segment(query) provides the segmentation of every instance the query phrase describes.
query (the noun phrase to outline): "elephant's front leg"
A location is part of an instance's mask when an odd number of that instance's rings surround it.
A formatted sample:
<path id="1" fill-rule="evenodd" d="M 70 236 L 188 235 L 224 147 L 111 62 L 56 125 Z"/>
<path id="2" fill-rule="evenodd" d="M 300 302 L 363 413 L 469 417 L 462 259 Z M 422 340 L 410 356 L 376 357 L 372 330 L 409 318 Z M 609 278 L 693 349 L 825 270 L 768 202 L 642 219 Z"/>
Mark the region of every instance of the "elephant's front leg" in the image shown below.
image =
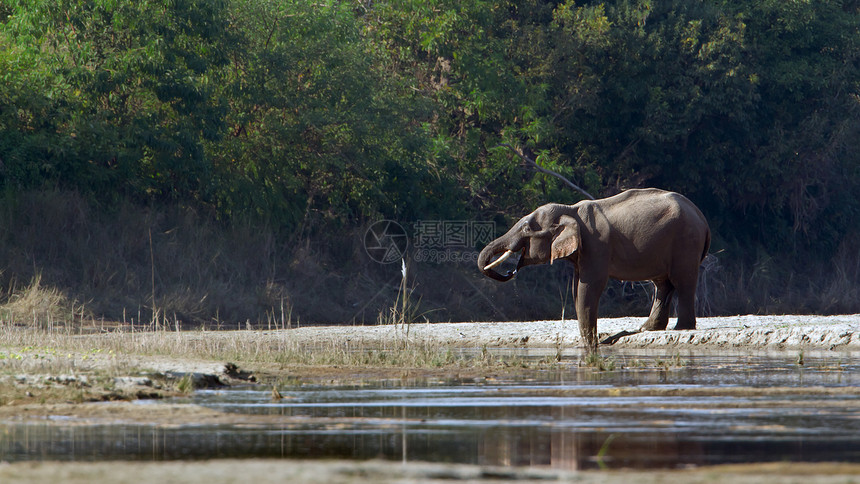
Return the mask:
<path id="1" fill-rule="evenodd" d="M 597 331 L 597 322 L 599 302 L 600 297 L 608 281 L 608 277 L 603 277 L 590 280 L 586 280 L 580 279 L 576 289 L 576 311 L 580 329 L 580 333 L 585 342 L 587 348 L 591 350 L 596 350 L 598 344 Z"/>

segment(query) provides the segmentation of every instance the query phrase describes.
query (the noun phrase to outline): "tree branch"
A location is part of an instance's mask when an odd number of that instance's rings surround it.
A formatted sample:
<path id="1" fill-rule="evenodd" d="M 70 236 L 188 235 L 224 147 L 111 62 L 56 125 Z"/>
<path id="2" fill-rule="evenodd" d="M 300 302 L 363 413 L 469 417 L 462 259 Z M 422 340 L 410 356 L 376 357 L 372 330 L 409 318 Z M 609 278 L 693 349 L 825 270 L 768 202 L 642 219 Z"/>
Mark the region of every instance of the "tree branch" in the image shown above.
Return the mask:
<path id="1" fill-rule="evenodd" d="M 577 191 L 588 199 L 593 200 L 596 198 L 583 189 L 569 180 L 569 179 L 558 173 L 540 166 L 533 160 L 509 144 L 507 143 L 500 143 L 492 148 L 505 147 L 507 148 L 519 156 L 528 165 L 540 172 L 556 177 L 561 180 L 567 185 Z"/>

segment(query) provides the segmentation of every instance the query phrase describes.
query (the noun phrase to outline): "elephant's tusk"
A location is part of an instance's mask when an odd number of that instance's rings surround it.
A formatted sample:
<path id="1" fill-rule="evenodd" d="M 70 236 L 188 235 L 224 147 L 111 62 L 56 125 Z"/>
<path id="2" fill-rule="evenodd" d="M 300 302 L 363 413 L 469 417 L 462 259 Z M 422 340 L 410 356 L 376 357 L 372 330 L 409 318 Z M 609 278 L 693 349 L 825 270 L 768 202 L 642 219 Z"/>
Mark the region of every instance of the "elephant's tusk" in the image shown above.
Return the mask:
<path id="1" fill-rule="evenodd" d="M 498 266 L 516 252 L 511 250 L 507 250 L 503 255 L 493 262 L 484 267 L 484 271 L 490 270 Z"/>

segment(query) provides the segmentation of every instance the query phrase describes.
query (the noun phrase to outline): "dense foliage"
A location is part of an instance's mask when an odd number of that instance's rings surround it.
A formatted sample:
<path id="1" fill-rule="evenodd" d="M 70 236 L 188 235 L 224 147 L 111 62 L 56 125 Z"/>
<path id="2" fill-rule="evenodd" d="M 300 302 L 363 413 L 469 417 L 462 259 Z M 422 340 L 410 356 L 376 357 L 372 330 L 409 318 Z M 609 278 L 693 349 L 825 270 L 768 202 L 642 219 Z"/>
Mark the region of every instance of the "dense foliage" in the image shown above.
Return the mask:
<path id="1" fill-rule="evenodd" d="M 860 212 L 860 1 L 767 0 L 754 2 L 625 0 L 608 1 L 416 0 L 306 2 L 294 0 L 6 0 L 0 7 L 0 181 L 7 193 L 46 186 L 73 189 L 108 207 L 119 199 L 171 201 L 208 208 L 224 219 L 250 216 L 284 228 L 351 227 L 376 216 L 408 221 L 424 218 L 467 217 L 507 221 L 547 201 L 575 202 L 579 197 L 552 177 L 529 170 L 500 143 L 515 145 L 542 165 L 576 180 L 598 197 L 636 186 L 655 186 L 684 192 L 705 210 L 716 236 L 725 243 L 760 245 L 770 251 L 832 253 L 856 230 Z"/>

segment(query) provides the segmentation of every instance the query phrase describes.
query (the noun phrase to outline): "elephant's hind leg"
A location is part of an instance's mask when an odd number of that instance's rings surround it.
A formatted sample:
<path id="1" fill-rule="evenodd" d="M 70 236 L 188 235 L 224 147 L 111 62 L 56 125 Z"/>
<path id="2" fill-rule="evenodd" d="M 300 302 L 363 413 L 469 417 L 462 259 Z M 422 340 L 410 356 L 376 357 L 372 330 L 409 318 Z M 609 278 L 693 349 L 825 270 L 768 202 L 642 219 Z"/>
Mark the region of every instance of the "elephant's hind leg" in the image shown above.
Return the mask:
<path id="1" fill-rule="evenodd" d="M 678 307 L 677 305 L 678 319 L 675 328 L 677 330 L 692 330 L 696 328 L 695 301 L 697 281 L 695 277 L 690 277 L 685 283 L 677 285 Z"/>
<path id="2" fill-rule="evenodd" d="M 654 283 L 656 287 L 656 295 L 649 318 L 639 330 L 646 331 L 665 330 L 667 327 L 672 305 L 672 299 L 674 292 L 674 286 L 667 280 L 655 280 Z"/>

